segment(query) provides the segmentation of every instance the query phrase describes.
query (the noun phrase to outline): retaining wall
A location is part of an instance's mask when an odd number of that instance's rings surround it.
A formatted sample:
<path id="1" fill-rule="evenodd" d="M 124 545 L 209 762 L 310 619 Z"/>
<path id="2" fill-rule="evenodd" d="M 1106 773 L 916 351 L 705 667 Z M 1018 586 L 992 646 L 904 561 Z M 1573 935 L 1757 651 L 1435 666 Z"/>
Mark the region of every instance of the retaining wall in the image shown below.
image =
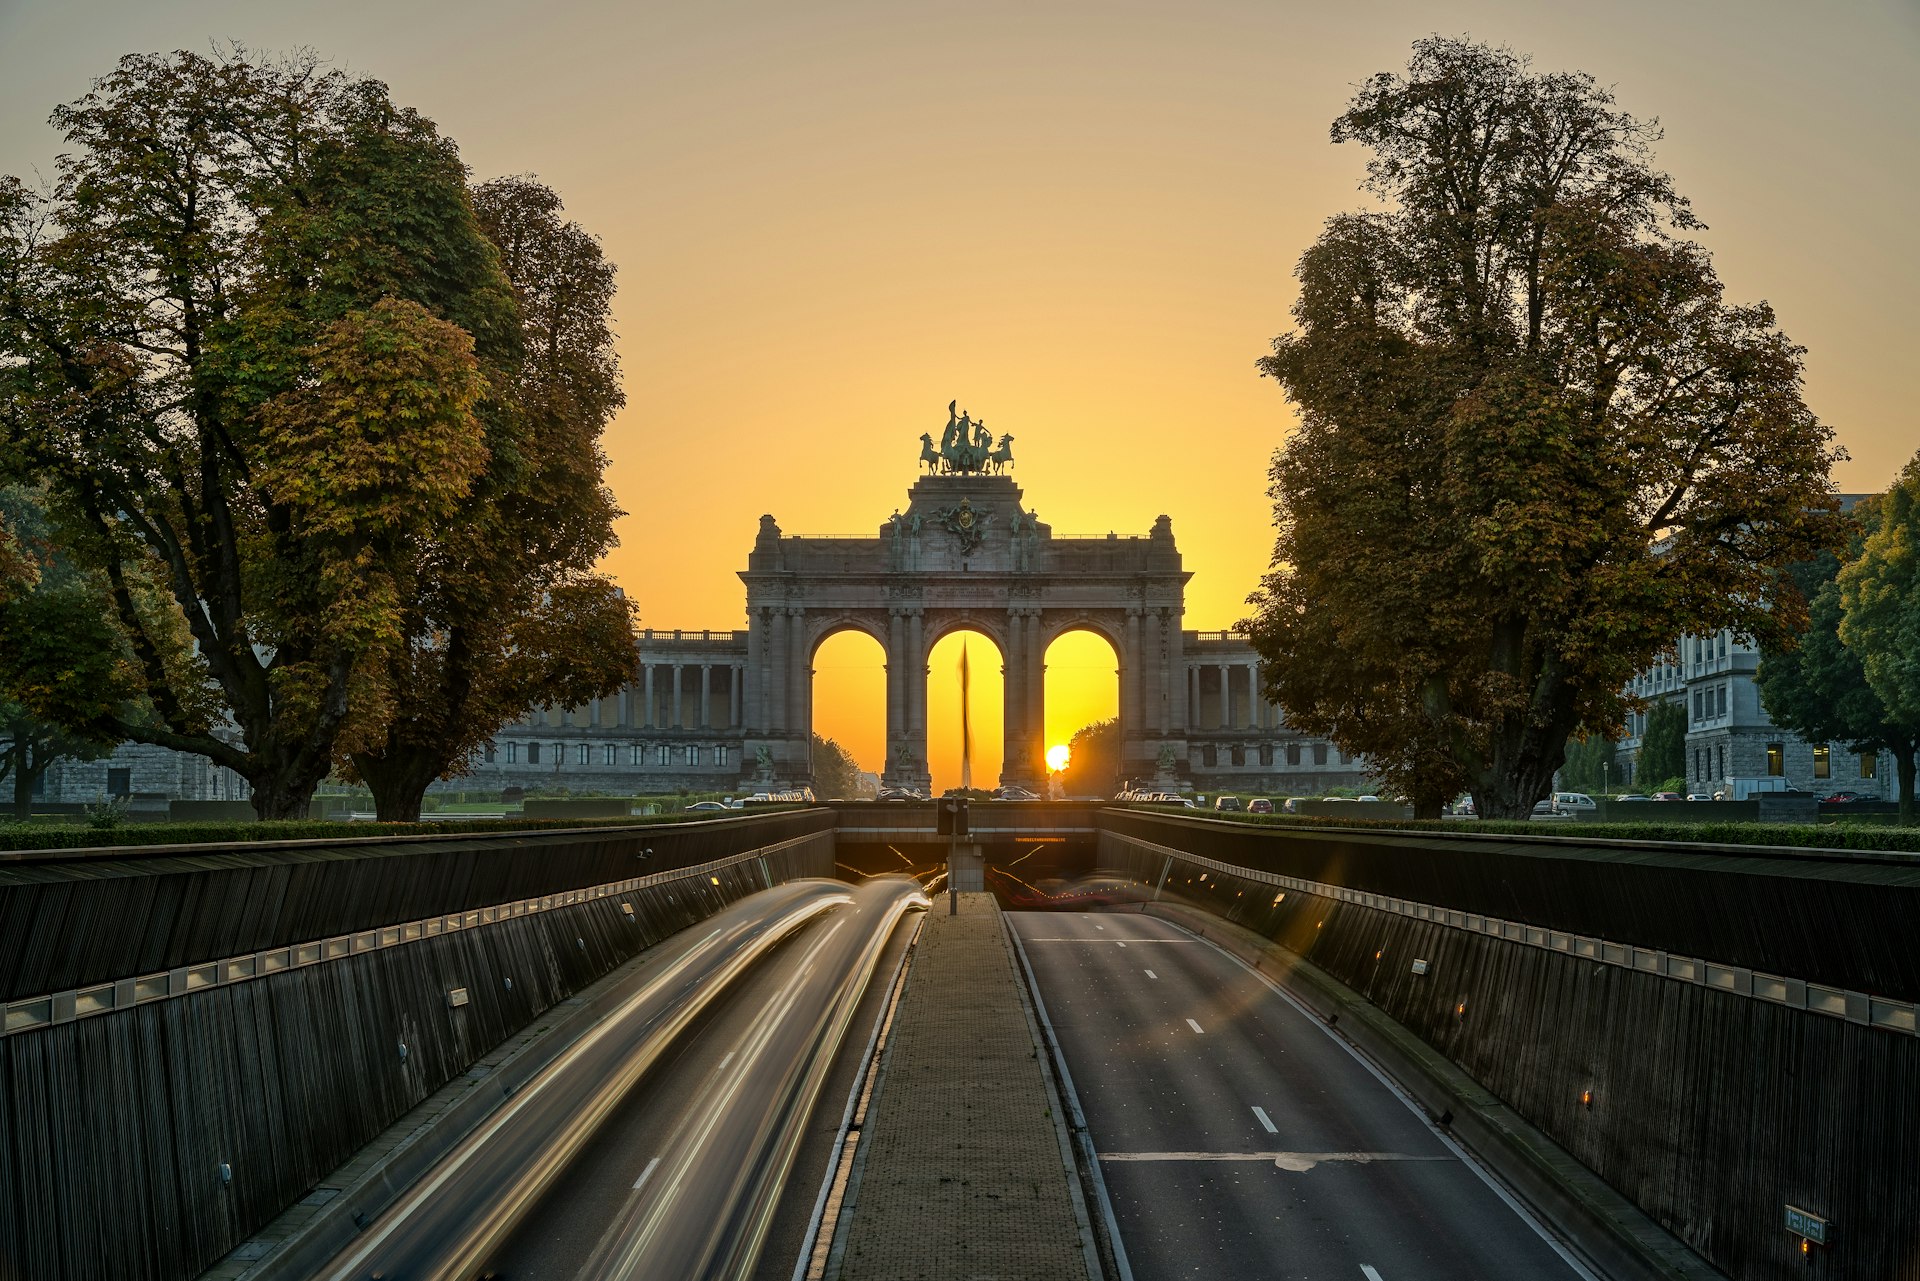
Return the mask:
<path id="1" fill-rule="evenodd" d="M 1920 887 L 1889 866 L 1872 893 L 1889 907 L 1855 922 L 1833 914 L 1848 895 L 1819 877 L 1698 866 L 1707 884 L 1676 895 L 1679 880 L 1648 851 L 1623 850 L 1609 867 L 1534 849 L 1474 850 L 1402 836 L 1392 852 L 1355 838 L 1330 847 L 1281 830 L 1226 842 L 1202 825 L 1156 824 L 1151 837 L 1159 847 L 1234 845 L 1241 866 L 1200 855 L 1176 859 L 1143 844 L 1140 825 L 1113 813 L 1101 860 L 1201 907 L 1260 932 L 1333 974 L 1432 1045 L 1731 1277 L 1920 1278 L 1920 1048 L 1912 1006 L 1872 989 L 1828 999 L 1764 947 L 1769 936 L 1794 940 L 1793 954 L 1817 956 L 1830 971 L 1904 974 L 1857 955 L 1881 941 L 1912 947 L 1912 927 L 1888 928 L 1903 912 L 1913 922 Z M 1806 1259 L 1782 1220 L 1789 1203 L 1834 1223 L 1835 1243 Z M 1394 895 L 1417 886 L 1452 905 L 1429 911 Z M 1754 944 L 1758 975 L 1719 951 Z M 1635 937 L 1634 924 L 1681 946 L 1663 953 Z M 1501 921 L 1478 915 L 1495 903 L 1530 913 Z M 1576 929 L 1599 921 L 1626 931 L 1582 939 Z M 1715 924 L 1730 913 L 1758 913 L 1737 929 Z M 1309 867 L 1321 891 L 1302 888 Z"/>
<path id="2" fill-rule="evenodd" d="M 95 977 L 146 973 L 156 957 L 181 962 L 160 979 L 200 973 L 202 986 L 154 992 L 90 1015 L 67 1002 L 59 1021 L 20 1026 L 0 1040 L 0 1278 L 187 1279 L 211 1265 L 410 1109 L 537 1016 L 669 934 L 691 926 L 736 899 L 790 878 L 833 874 L 831 816 L 784 814 L 715 824 L 497 838 L 402 840 L 356 852 L 337 843 L 278 852 L 254 850 L 141 858 L 151 890 L 126 859 L 96 886 L 83 879 L 26 896 L 62 913 L 75 946 L 19 948 L 0 922 L 0 945 L 40 966 L 34 973 Z M 23 910 L 6 899 L 22 882 L 0 887 L 0 912 Z M 123 912 L 131 928 L 116 931 L 109 908 Z M 641 876 L 640 867 L 660 862 L 677 869 Z"/>

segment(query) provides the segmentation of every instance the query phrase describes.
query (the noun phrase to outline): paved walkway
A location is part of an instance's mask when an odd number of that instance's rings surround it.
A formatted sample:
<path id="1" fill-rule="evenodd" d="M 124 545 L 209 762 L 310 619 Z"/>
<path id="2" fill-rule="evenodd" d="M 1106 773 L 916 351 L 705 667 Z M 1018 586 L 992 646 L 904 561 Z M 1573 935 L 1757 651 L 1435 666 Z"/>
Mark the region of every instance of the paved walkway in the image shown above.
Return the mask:
<path id="1" fill-rule="evenodd" d="M 883 1081 L 863 1140 L 866 1152 L 839 1277 L 844 1281 L 1086 1281 L 1083 1240 L 1044 1074 L 1044 1049 L 1036 1045 L 1023 1009 L 999 911 L 989 893 L 960 894 L 960 916 L 948 917 L 946 895 L 938 895 L 918 941 L 907 984 L 894 1019 Z"/>

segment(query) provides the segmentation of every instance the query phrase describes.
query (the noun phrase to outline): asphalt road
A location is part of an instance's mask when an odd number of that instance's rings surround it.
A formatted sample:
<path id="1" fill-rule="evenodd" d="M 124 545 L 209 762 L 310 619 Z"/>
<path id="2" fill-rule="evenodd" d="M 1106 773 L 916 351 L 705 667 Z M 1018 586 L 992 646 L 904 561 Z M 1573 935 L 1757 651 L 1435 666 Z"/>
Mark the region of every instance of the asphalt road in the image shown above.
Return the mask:
<path id="1" fill-rule="evenodd" d="M 1022 940 L 1087 1118 L 1136 1281 L 1226 1277 L 1326 1281 L 1541 1281 L 1592 1276 L 1577 1267 L 1394 1091 L 1322 1027 L 1235 960 L 1160 919 L 1136 914 L 1017 912 L 1008 919 Z"/>
<path id="2" fill-rule="evenodd" d="M 596 1248 L 607 1245 L 610 1225 L 621 1223 L 656 1185 L 689 1118 L 702 1117 L 717 1085 L 737 1072 L 754 1042 L 756 1025 L 779 1002 L 797 967 L 837 920 L 854 926 L 845 909 L 811 923 L 767 956 L 685 1032 L 626 1097 L 520 1221 L 512 1235 L 488 1256 L 482 1274 L 508 1281 L 577 1277 L 593 1263 Z M 906 919 L 887 940 L 814 1107 L 805 1122 L 789 1178 L 767 1227 L 766 1242 L 753 1275 L 757 1281 L 786 1281 L 807 1245 L 807 1229 L 848 1095 L 901 955 L 912 937 L 912 918 Z M 718 1215 L 722 1198 L 716 1189 L 704 1210 Z"/>

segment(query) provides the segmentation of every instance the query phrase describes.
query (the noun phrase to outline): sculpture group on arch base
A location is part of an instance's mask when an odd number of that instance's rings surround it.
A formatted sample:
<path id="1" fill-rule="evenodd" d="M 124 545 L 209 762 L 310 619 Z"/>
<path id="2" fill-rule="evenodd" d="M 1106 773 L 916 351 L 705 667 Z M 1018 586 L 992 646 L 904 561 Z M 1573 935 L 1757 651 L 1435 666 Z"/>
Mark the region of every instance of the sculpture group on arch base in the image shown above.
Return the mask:
<path id="1" fill-rule="evenodd" d="M 996 448 L 983 420 L 972 420 L 965 410 L 956 413 L 957 398 L 949 403 L 949 419 L 936 452 L 930 432 L 922 434 L 921 462 L 935 474 L 997 474 L 1012 465 L 1012 434 L 1003 435 Z"/>

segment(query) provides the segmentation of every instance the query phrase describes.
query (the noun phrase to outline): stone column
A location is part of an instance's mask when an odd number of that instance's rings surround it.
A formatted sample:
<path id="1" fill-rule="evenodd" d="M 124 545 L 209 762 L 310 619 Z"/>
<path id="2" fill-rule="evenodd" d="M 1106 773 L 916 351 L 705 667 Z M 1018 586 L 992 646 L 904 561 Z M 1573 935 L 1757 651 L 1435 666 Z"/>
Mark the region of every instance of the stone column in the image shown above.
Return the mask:
<path id="1" fill-rule="evenodd" d="M 1186 682 L 1188 704 L 1194 711 L 1196 717 L 1203 704 L 1200 682 L 1200 667 L 1194 666 L 1186 669 Z M 1201 727 L 1192 723 L 1191 718 L 1186 729 L 1190 731 Z"/>
<path id="2" fill-rule="evenodd" d="M 711 703 L 711 678 L 712 664 L 702 663 L 700 667 L 700 688 L 699 727 L 704 730 L 712 728 Z"/>
<path id="3" fill-rule="evenodd" d="M 1028 661 L 1025 631 L 1025 611 L 1018 606 L 1008 609 L 1003 652 L 1003 753 L 1002 782 L 1023 781 L 1021 746 L 1025 716 L 1024 663 Z"/>
<path id="4" fill-rule="evenodd" d="M 1219 708 L 1220 728 L 1227 731 L 1235 728 L 1233 714 L 1233 704 L 1231 696 L 1230 673 L 1231 669 L 1228 663 L 1222 662 L 1217 665 L 1220 687 L 1220 703 Z"/>
<path id="5" fill-rule="evenodd" d="M 642 663 L 644 699 L 643 728 L 655 728 L 657 706 L 654 679 L 654 663 Z"/>
<path id="6" fill-rule="evenodd" d="M 904 702 L 908 712 L 907 736 L 910 756 L 909 765 L 916 777 L 927 774 L 927 727 L 926 704 L 927 680 L 927 655 L 924 638 L 924 609 L 916 606 L 907 616 L 907 662 L 905 676 L 907 683 Z"/>
<path id="7" fill-rule="evenodd" d="M 1143 736 L 1141 709 L 1141 675 L 1142 669 L 1140 611 L 1137 607 L 1129 607 L 1126 612 L 1124 641 L 1120 658 L 1120 710 L 1121 768 L 1123 775 L 1128 771 L 1124 743 Z"/>
<path id="8" fill-rule="evenodd" d="M 810 657 L 806 640 L 805 612 L 804 608 L 791 608 L 789 612 L 788 635 L 789 668 L 788 673 L 788 732 L 807 741 L 810 719 Z M 801 760 L 806 760 L 806 750 L 803 746 Z"/>
<path id="9" fill-rule="evenodd" d="M 672 718 L 671 727 L 677 730 L 686 728 L 683 713 L 683 692 L 684 682 L 683 678 L 684 666 L 680 663 L 673 663 L 672 668 Z"/>
<path id="10" fill-rule="evenodd" d="M 768 734 L 776 736 L 784 732 L 787 700 L 786 675 L 788 670 L 787 647 L 787 614 L 784 606 L 776 606 L 769 611 L 769 634 L 765 655 L 765 664 L 767 672 L 765 729 Z"/>
<path id="11" fill-rule="evenodd" d="M 1179 608 L 1171 607 L 1165 611 L 1164 620 L 1169 669 L 1175 673 L 1185 669 L 1183 621 Z M 1193 723 L 1193 712 L 1185 704 L 1184 691 L 1170 683 L 1170 704 L 1167 712 L 1169 727 L 1179 727 L 1179 732 L 1184 735 L 1187 726 Z"/>
<path id="12" fill-rule="evenodd" d="M 745 682 L 741 692 L 741 727 L 750 735 L 764 730 L 766 723 L 765 707 L 766 687 L 765 659 L 766 637 L 766 621 L 764 611 L 750 605 L 748 613 L 748 631 L 747 654 L 744 673 Z"/>
<path id="13" fill-rule="evenodd" d="M 729 682 L 729 715 L 728 728 L 741 728 L 743 712 L 742 683 L 743 670 L 741 664 L 733 663 L 728 666 Z"/>
<path id="14" fill-rule="evenodd" d="M 1046 646 L 1042 613 L 1038 608 L 1028 614 L 1025 642 L 1028 694 L 1023 714 L 1023 743 L 1026 750 L 1020 764 L 1034 782 L 1044 782 L 1046 775 L 1044 754 Z"/>
<path id="15" fill-rule="evenodd" d="M 885 773 L 889 782 L 893 782 L 905 764 L 898 759 L 901 741 L 906 735 L 907 708 L 904 701 L 908 666 L 905 651 L 905 625 L 900 610 L 889 609 L 886 648 L 886 724 Z"/>

